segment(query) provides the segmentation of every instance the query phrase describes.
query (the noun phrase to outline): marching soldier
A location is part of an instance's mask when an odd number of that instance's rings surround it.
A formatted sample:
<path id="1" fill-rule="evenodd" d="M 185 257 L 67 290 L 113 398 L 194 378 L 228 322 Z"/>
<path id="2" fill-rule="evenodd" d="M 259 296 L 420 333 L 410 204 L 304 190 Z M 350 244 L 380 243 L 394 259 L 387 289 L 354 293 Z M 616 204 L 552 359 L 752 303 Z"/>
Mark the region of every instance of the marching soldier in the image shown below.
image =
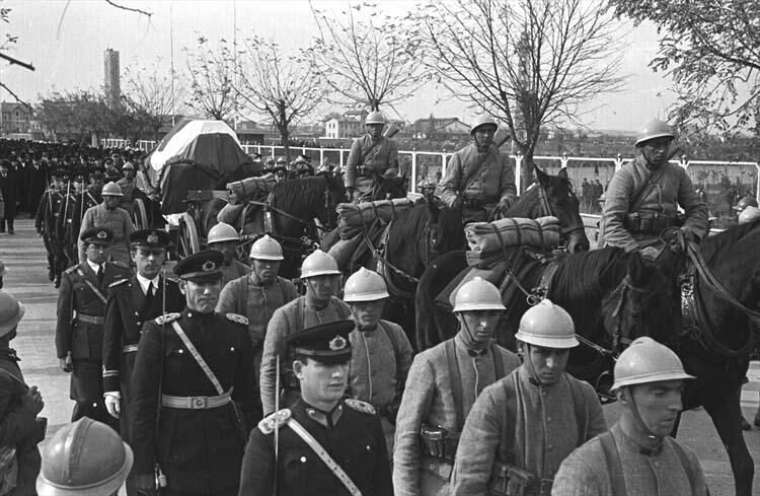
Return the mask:
<path id="1" fill-rule="evenodd" d="M 107 262 L 107 251 L 112 239 L 112 233 L 106 228 L 96 228 L 83 232 L 82 239 L 85 245 L 86 262 L 69 268 L 64 272 L 59 293 L 57 309 L 56 347 L 61 369 L 65 372 L 71 372 L 70 398 L 76 402 L 72 416 L 72 422 L 86 416 L 113 426 L 117 424 L 107 412 L 104 405 L 102 371 L 103 326 L 108 287 L 114 281 L 128 277 L 129 268 L 116 263 Z"/>
<path id="2" fill-rule="evenodd" d="M 86 171 L 82 169 L 77 169 L 72 172 L 72 178 L 64 194 L 63 200 L 60 206 L 58 232 L 57 238 L 62 241 L 62 249 L 65 259 L 66 266 L 77 265 L 78 261 L 78 246 L 79 238 L 81 234 L 80 229 L 81 219 L 84 211 L 79 212 L 78 205 L 78 201 L 84 189 L 84 183 L 86 175 Z"/>
<path id="3" fill-rule="evenodd" d="M 480 277 L 461 285 L 456 294 L 454 308 L 459 324 L 459 331 L 455 337 L 417 355 L 410 369 L 397 418 L 393 471 L 394 488 L 396 496 L 428 496 L 446 494 L 461 430 L 477 396 L 486 386 L 500 379 L 519 366 L 520 360 L 515 354 L 494 343 L 493 336 L 501 315 L 505 310 L 498 288 Z"/>
<path id="4" fill-rule="evenodd" d="M 60 286 L 60 277 L 58 270 L 59 261 L 62 256 L 61 247 L 56 238 L 57 222 L 63 197 L 61 190 L 60 182 L 63 176 L 63 171 L 59 169 L 51 169 L 50 175 L 51 177 L 49 187 L 44 193 L 36 213 L 35 222 L 35 226 L 37 233 L 41 235 L 47 252 L 48 265 L 49 269 L 49 281 L 55 281 L 56 288 Z"/>
<path id="5" fill-rule="evenodd" d="M 355 324 L 350 321 L 336 321 L 305 329 L 288 337 L 288 346 L 294 350 L 293 370 L 300 383 L 300 396 L 292 408 L 279 410 L 260 422 L 250 435 L 244 458 L 239 496 L 276 494 L 282 496 L 309 494 L 315 496 L 389 496 L 393 495 L 388 456 L 379 419 L 371 405 L 362 401 L 344 398 L 348 381 L 351 350 L 348 335 Z"/>
<path id="6" fill-rule="evenodd" d="M 389 296 L 384 278 L 377 273 L 362 267 L 347 279 L 344 289 L 344 301 L 349 304 L 355 325 L 350 335 L 352 354 L 349 389 L 350 397 L 370 403 L 381 416 L 383 429 L 389 453 L 393 452 L 393 439 L 397 413 L 413 355 L 412 347 L 403 329 L 397 324 L 380 318 Z"/>
<path id="7" fill-rule="evenodd" d="M 606 429 L 602 408 L 594 390 L 588 383 L 576 379 L 565 372 L 570 349 L 578 345 L 572 318 L 565 310 L 546 299 L 522 315 L 516 336 L 524 358 L 523 364 L 510 374 L 486 388 L 475 402 L 464 425 L 452 475 L 451 494 L 459 496 L 487 494 L 509 496 L 515 494 L 530 496 L 549 496 L 553 478 L 562 460 L 576 448 Z"/>
<path id="8" fill-rule="evenodd" d="M 245 317 L 237 314 L 219 314 L 214 311 L 221 288 L 221 253 L 207 250 L 185 258 L 176 265 L 175 272 L 181 279 L 180 288 L 185 298 L 185 305 L 181 312 L 164 314 L 146 325 L 137 355 L 133 380 L 132 410 L 133 414 L 132 443 L 135 453 L 134 475 L 136 488 L 143 494 L 155 494 L 155 466 L 159 467 L 161 495 L 235 496 L 238 492 L 241 463 L 248 432 L 257 417 L 255 396 L 252 381 L 253 354 Z"/>
<path id="9" fill-rule="evenodd" d="M 398 169 L 398 148 L 396 143 L 391 139 L 385 137 L 381 134 L 387 121 L 380 111 L 373 111 L 367 115 L 365 122 L 367 133 L 353 142 L 346 166 L 345 173 L 345 186 L 349 197 L 353 196 L 358 201 L 370 201 L 374 199 L 375 190 L 379 186 L 378 181 L 389 168 Z"/>
<path id="10" fill-rule="evenodd" d="M 516 199 L 516 187 L 514 181 L 514 171 L 508 163 L 506 156 L 501 154 L 493 141 L 497 128 L 497 122 L 486 116 L 479 119 L 471 128 L 472 142 L 452 155 L 446 167 L 446 173 L 436 190 L 436 194 L 449 208 L 462 209 L 462 223 L 491 220 L 497 211 L 505 212 Z"/>
<path id="11" fill-rule="evenodd" d="M 234 279 L 246 276 L 249 272 L 250 268 L 236 258 L 236 248 L 239 241 L 239 235 L 233 226 L 220 221 L 210 229 L 208 233 L 207 240 L 208 248 L 212 250 L 217 251 L 223 255 L 223 263 L 221 268 L 222 274 L 222 287 Z"/>
<path id="12" fill-rule="evenodd" d="M 645 496 L 684 495 L 705 496 L 709 493 L 699 461 L 694 454 L 670 436 L 679 414 L 683 408 L 682 391 L 684 382 L 695 378 L 686 373 L 679 358 L 672 350 L 648 337 L 635 339 L 620 356 L 615 364 L 613 389 L 622 408 L 622 413 L 617 423 L 610 429 L 584 444 L 563 461 L 556 476 L 552 494 L 558 496 L 589 496 L 614 495 Z"/>
<path id="13" fill-rule="evenodd" d="M 338 292 L 341 273 L 334 258 L 321 250 L 317 250 L 304 259 L 301 269 L 301 277 L 306 287 L 306 294 L 295 299 L 275 310 L 268 324 L 264 340 L 262 361 L 260 375 L 260 391 L 264 415 L 274 412 L 277 396 L 282 398 L 281 405 L 288 406 L 298 398 L 298 385 L 293 375 L 289 373 L 285 364 L 287 358 L 285 342 L 287 337 L 294 333 L 317 324 L 346 319 L 350 316 L 350 310 L 346 304 L 334 295 Z M 277 391 L 278 373 L 282 379 L 280 383 L 280 391 Z M 280 358 L 281 369 L 277 370 L 277 357 Z"/>
<path id="14" fill-rule="evenodd" d="M 671 129 L 665 122 L 654 120 L 647 124 L 636 142 L 637 158 L 616 171 L 606 190 L 601 225 L 600 238 L 605 246 L 615 246 L 630 251 L 640 250 L 643 256 L 654 260 L 659 254 L 660 234 L 667 228 L 679 226 L 689 240 L 698 241 L 705 237 L 709 229 L 707 207 L 697 194 L 685 168 L 669 163 L 671 142 L 676 138 Z M 685 218 L 679 218 L 677 207 L 683 207 Z"/>
<path id="15" fill-rule="evenodd" d="M 104 186 L 101 194 L 103 199 L 102 203 L 87 210 L 82 220 L 80 236 L 82 232 L 95 227 L 108 227 L 113 233 L 113 242 L 110 252 L 111 259 L 119 261 L 126 264 L 130 264 L 129 242 L 130 236 L 134 230 L 133 224 L 128 212 L 118 207 L 120 199 L 123 195 L 121 189 L 116 183 L 110 182 Z M 84 262 L 84 245 L 80 241 L 79 248 L 79 260 Z"/>

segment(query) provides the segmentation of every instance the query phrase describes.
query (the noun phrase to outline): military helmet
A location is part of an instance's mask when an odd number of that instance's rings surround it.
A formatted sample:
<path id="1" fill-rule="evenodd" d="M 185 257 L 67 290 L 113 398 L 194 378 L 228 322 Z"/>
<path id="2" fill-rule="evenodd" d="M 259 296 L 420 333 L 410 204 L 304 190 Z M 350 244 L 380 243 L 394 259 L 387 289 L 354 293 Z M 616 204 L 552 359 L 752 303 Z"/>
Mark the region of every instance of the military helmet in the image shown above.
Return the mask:
<path id="1" fill-rule="evenodd" d="M 301 268 L 301 279 L 319 276 L 328 275 L 341 275 L 338 265 L 334 257 L 324 251 L 317 249 L 304 259 Z"/>
<path id="2" fill-rule="evenodd" d="M 471 136 L 479 128 L 485 126 L 491 126 L 494 128 L 494 132 L 498 127 L 498 125 L 494 119 L 487 115 L 482 115 L 476 119 L 475 123 L 471 126 L 470 131 Z"/>
<path id="3" fill-rule="evenodd" d="M 742 224 L 750 222 L 760 218 L 760 208 L 752 206 L 747 206 L 739 215 L 738 219 L 738 223 Z"/>
<path id="4" fill-rule="evenodd" d="M 611 392 L 623 387 L 656 382 L 694 379 L 695 377 L 686 373 L 681 361 L 674 351 L 662 344 L 649 337 L 640 337 L 633 341 L 627 349 L 623 351 L 618 358 L 614 368 L 614 383 Z"/>
<path id="5" fill-rule="evenodd" d="M 549 299 L 545 299 L 526 311 L 521 318 L 518 331 L 514 338 L 526 343 L 548 348 L 561 349 L 573 348 L 579 344 L 575 336 L 575 329 L 573 319 L 565 309 L 553 303 Z"/>
<path id="6" fill-rule="evenodd" d="M 502 311 L 506 310 L 501 298 L 501 295 L 497 287 L 491 283 L 479 277 L 476 277 L 471 280 L 461 285 L 458 289 L 454 298 L 454 305 L 453 312 L 478 311 Z"/>
<path id="7" fill-rule="evenodd" d="M 103 186 L 101 193 L 101 196 L 113 196 L 122 197 L 123 193 L 121 187 L 116 183 L 112 181 Z"/>
<path id="8" fill-rule="evenodd" d="M 4 336 L 16 327 L 25 314 L 25 307 L 15 297 L 4 291 L 0 291 L 0 337 Z"/>
<path id="9" fill-rule="evenodd" d="M 746 207 L 750 206 L 754 207 L 758 207 L 758 203 L 754 196 L 750 195 L 746 195 L 741 198 L 733 208 L 737 212 L 742 212 Z"/>
<path id="10" fill-rule="evenodd" d="M 239 241 L 239 236 L 234 227 L 226 223 L 220 222 L 215 225 L 208 231 L 207 242 L 210 245 L 216 243 L 235 241 Z"/>
<path id="11" fill-rule="evenodd" d="M 665 122 L 658 119 L 654 119 L 646 123 L 636 140 L 635 145 L 638 146 L 647 141 L 663 137 L 676 138 L 670 126 Z"/>
<path id="12" fill-rule="evenodd" d="M 283 252 L 280 243 L 267 234 L 255 241 L 250 249 L 249 258 L 253 259 L 275 261 L 280 261 L 284 260 Z"/>
<path id="13" fill-rule="evenodd" d="M 133 464 L 133 454 L 131 449 L 112 428 L 100 422 L 85 417 L 59 429 L 50 441 L 46 443 L 42 455 L 42 466 L 36 485 L 38 496 L 97 496 L 115 494 L 124 482 Z"/>
<path id="14" fill-rule="evenodd" d="M 386 120 L 383 114 L 379 111 L 373 111 L 368 114 L 365 120 L 365 125 L 376 124 L 386 124 Z"/>
<path id="15" fill-rule="evenodd" d="M 361 267 L 358 271 L 353 274 L 346 280 L 344 288 L 344 301 L 348 303 L 376 301 L 384 299 L 389 297 L 386 283 L 383 277 L 376 272 Z"/>

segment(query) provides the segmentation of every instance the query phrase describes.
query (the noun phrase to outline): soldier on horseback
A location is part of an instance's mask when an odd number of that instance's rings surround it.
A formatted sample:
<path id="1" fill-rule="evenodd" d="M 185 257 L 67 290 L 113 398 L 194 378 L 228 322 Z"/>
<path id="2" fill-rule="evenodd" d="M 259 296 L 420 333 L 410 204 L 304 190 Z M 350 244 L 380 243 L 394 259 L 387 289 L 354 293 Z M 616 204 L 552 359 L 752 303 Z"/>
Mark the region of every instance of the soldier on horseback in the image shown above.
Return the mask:
<path id="1" fill-rule="evenodd" d="M 398 169 L 398 147 L 394 141 L 382 135 L 386 120 L 382 113 L 378 111 L 374 111 L 367 115 L 365 122 L 367 134 L 355 140 L 351 149 L 346 167 L 344 181 L 348 196 L 358 201 L 369 201 L 374 200 L 383 176 L 388 169 Z"/>
<path id="2" fill-rule="evenodd" d="M 676 138 L 667 123 L 655 119 L 647 124 L 636 142 L 638 154 L 634 161 L 626 164 L 615 173 L 606 191 L 601 226 L 600 238 L 605 246 L 614 246 L 623 248 L 627 251 L 641 250 L 643 256 L 653 259 L 659 255 L 660 234 L 666 229 L 679 226 L 687 240 L 698 241 L 705 237 L 709 229 L 707 207 L 697 194 L 685 169 L 669 163 L 671 142 Z M 679 205 L 685 211 L 682 219 L 678 212 Z"/>

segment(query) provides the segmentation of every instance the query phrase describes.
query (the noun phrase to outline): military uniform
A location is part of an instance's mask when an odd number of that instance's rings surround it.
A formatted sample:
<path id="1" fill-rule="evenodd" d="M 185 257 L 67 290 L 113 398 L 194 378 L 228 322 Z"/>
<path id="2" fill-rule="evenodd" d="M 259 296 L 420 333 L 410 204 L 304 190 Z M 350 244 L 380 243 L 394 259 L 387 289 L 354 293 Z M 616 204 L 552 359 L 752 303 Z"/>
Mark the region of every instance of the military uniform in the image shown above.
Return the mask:
<path id="1" fill-rule="evenodd" d="M 645 157 L 639 155 L 635 160 L 626 164 L 615 173 L 606 190 L 601 226 L 600 238 L 605 246 L 623 247 L 627 252 L 655 244 L 659 241 L 659 236 L 664 229 L 682 224 L 677 217 L 678 205 L 684 209 L 683 229 L 691 232 L 700 239 L 704 238 L 709 230 L 709 226 L 706 206 L 696 193 L 688 174 L 684 168 L 667 163 L 653 171 L 648 168 Z M 638 193 L 639 198 L 635 205 L 631 205 L 632 197 Z"/>
<path id="2" fill-rule="evenodd" d="M 120 201 L 119 206 L 120 207 L 128 212 L 132 212 L 132 203 L 135 195 L 136 183 L 135 179 L 131 179 L 126 177 L 122 177 L 115 183 L 121 187 L 123 195 Z"/>
<path id="3" fill-rule="evenodd" d="M 61 271 L 65 269 L 64 256 L 62 249 L 62 241 L 57 238 L 60 213 L 60 207 L 63 201 L 63 196 L 57 188 L 50 187 L 44 194 L 38 208 L 35 219 L 35 228 L 42 236 L 47 253 L 48 262 L 51 281 L 60 277 Z"/>
<path id="4" fill-rule="evenodd" d="M 80 236 L 85 231 L 94 227 L 105 227 L 111 230 L 114 234 L 114 241 L 110 251 L 111 258 L 126 264 L 130 264 L 130 258 L 128 240 L 134 229 L 131 219 L 127 211 L 118 207 L 112 210 L 107 209 L 105 205 L 102 203 L 94 207 L 90 208 L 86 211 L 82 220 Z M 84 245 L 80 241 L 79 246 L 79 260 L 84 262 Z"/>
<path id="5" fill-rule="evenodd" d="M 497 147 L 492 144 L 484 154 L 479 152 L 475 143 L 471 143 L 453 154 L 448 162 L 445 175 L 436 189 L 436 194 L 447 206 L 452 207 L 457 199 L 461 197 L 463 208 L 463 222 L 482 221 L 488 220 L 498 203 L 506 197 L 516 194 L 513 169 L 508 163 L 508 158 L 504 155 L 500 154 Z"/>
<path id="6" fill-rule="evenodd" d="M 363 195 L 371 194 L 377 178 L 382 176 L 390 168 L 398 168 L 398 146 L 393 140 L 382 136 L 375 141 L 368 133 L 353 142 L 346 166 L 345 173 L 345 188 L 355 188 Z"/>
<path id="7" fill-rule="evenodd" d="M 104 326 L 103 325 L 108 287 L 114 280 L 126 278 L 129 273 L 128 267 L 109 262 L 102 264 L 102 276 L 98 276 L 88 262 L 67 269 L 63 275 L 57 305 L 56 347 L 58 359 L 64 359 L 70 354 L 73 364 L 73 369 L 71 377 L 70 398 L 76 402 L 72 416 L 72 422 L 84 416 L 106 423 L 114 424 L 113 419 L 106 411 L 103 402 L 102 355 Z"/>
<path id="8" fill-rule="evenodd" d="M 221 269 L 222 273 L 222 287 L 223 287 L 232 280 L 246 276 L 251 270 L 249 266 L 234 258 L 228 265 L 222 265 Z"/>
<path id="9" fill-rule="evenodd" d="M 468 416 L 461 436 L 451 481 L 451 494 L 457 496 L 486 494 L 489 489 L 501 486 L 508 474 L 506 467 L 516 467 L 529 473 L 534 480 L 527 484 L 525 495 L 547 496 L 551 488 L 552 480 L 563 459 L 577 447 L 607 429 L 599 400 L 591 386 L 565 373 L 556 384 L 542 385 L 531 376 L 527 365 L 523 364 L 508 376 L 487 387 L 477 399 Z M 509 484 L 519 484 L 514 475 L 510 476 Z"/>
<path id="10" fill-rule="evenodd" d="M 415 356 L 407 380 L 397 418 L 395 448 L 393 462 L 393 478 L 395 494 L 399 496 L 446 494 L 449 479 L 462 427 L 478 394 L 488 385 L 498 380 L 519 366 L 519 358 L 513 353 L 495 344 L 491 345 L 484 353 L 472 355 L 459 335 Z M 431 435 L 421 436 L 423 428 Z"/>

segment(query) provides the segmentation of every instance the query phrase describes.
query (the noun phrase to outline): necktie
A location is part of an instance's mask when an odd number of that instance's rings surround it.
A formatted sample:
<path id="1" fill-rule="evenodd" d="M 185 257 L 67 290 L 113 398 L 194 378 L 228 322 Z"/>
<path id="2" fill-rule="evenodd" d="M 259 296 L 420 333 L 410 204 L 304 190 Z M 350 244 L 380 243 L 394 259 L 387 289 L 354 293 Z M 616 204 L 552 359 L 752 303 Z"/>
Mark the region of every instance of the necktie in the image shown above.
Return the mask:
<path id="1" fill-rule="evenodd" d="M 97 276 L 98 284 L 102 286 L 104 274 L 103 266 L 102 264 L 98 266 Z"/>
<path id="2" fill-rule="evenodd" d="M 154 288 L 152 282 L 150 282 L 148 288 L 146 295 L 149 300 L 153 300 L 152 299 L 154 295 Z"/>

